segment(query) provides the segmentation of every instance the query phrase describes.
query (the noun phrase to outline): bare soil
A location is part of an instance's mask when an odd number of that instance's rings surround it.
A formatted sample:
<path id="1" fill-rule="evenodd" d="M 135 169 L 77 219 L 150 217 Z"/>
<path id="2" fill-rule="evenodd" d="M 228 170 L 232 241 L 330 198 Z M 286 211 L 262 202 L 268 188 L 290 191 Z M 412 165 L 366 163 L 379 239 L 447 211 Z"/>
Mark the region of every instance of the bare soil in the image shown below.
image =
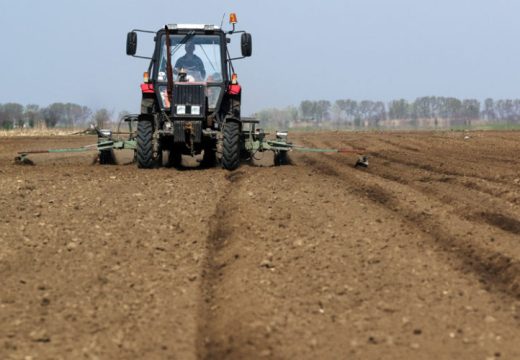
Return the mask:
<path id="1" fill-rule="evenodd" d="M 292 166 L 266 167 L 246 165 L 232 173 L 219 169 L 172 169 L 140 170 L 128 163 L 131 156 L 118 155 L 120 166 L 92 165 L 94 153 L 33 155 L 34 166 L 14 165 L 16 151 L 54 147 L 71 147 L 96 142 L 90 137 L 0 138 L 0 359 L 339 359 L 520 359 L 520 132 L 439 132 L 367 133 L 334 132 L 294 134 L 293 141 L 303 145 L 323 147 L 364 147 L 371 158 L 369 169 L 354 168 L 355 155 L 291 153 Z"/>

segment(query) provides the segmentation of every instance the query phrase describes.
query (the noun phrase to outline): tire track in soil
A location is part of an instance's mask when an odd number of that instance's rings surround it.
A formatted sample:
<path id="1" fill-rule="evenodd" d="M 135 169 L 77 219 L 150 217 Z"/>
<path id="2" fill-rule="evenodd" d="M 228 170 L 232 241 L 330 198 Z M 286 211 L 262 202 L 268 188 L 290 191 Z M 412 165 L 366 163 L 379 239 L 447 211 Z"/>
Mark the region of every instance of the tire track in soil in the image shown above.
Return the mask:
<path id="1" fill-rule="evenodd" d="M 220 307 L 216 298 L 215 291 L 219 284 L 223 275 L 222 269 L 228 264 L 217 261 L 218 255 L 225 246 L 233 231 L 230 227 L 230 216 L 238 209 L 238 205 L 234 198 L 234 194 L 239 190 L 241 182 L 246 175 L 245 170 L 239 170 L 227 174 L 226 178 L 229 183 L 217 203 L 217 206 L 211 220 L 209 234 L 206 240 L 206 258 L 203 264 L 201 290 L 202 297 L 199 310 L 199 315 L 198 333 L 196 342 L 198 359 L 213 359 L 222 357 L 219 344 L 215 343 L 215 339 L 218 335 L 218 331 L 215 327 L 214 321 L 215 321 L 214 311 Z"/>
<path id="2" fill-rule="evenodd" d="M 465 164 L 480 165 L 484 159 L 488 163 L 500 163 L 500 168 L 504 168 L 511 169 L 511 165 L 515 165 L 517 161 L 516 151 L 502 146 L 503 151 L 493 150 L 501 155 L 498 157 L 485 153 L 481 150 L 484 146 L 465 148 L 461 148 L 460 144 L 451 142 L 446 136 L 431 136 L 425 139 L 410 136 L 406 139 L 406 144 L 399 143 L 385 138 L 385 135 L 374 138 L 367 136 L 370 145 L 369 147 L 375 149 L 367 154 L 394 163 L 396 163 L 420 170 L 431 171 L 437 174 L 464 177 L 475 177 L 475 179 L 484 180 L 503 185 L 510 185 L 510 183 L 496 178 L 494 172 L 489 176 L 470 175 L 457 169 L 437 169 L 439 163 L 441 168 L 445 164 L 449 165 L 455 159 Z M 332 140 L 322 141 L 322 143 L 330 147 L 334 147 L 338 146 L 338 141 L 341 142 L 342 146 L 354 142 L 359 144 L 358 139 L 354 139 L 339 137 L 339 139 L 334 139 L 334 145 Z M 451 150 L 454 146 L 459 153 L 455 156 Z M 479 156 L 475 157 L 477 151 L 482 151 Z M 429 153 L 435 153 L 435 157 L 428 156 Z M 463 144 L 468 147 L 475 144 Z M 366 147 L 367 141 L 361 143 Z M 497 159 L 494 161 L 487 161 L 489 159 Z M 396 137 L 400 139 L 401 135 Z M 508 164 L 505 166 L 501 163 Z M 438 142 L 441 142 L 440 147 Z M 414 144 L 411 146 L 407 144 Z"/>
<path id="3" fill-rule="evenodd" d="M 412 161 L 409 161 L 398 158 L 398 157 L 378 153 L 373 155 L 385 160 L 386 160 L 391 164 L 398 164 L 403 166 L 409 168 L 430 172 L 440 176 L 444 176 L 468 179 L 476 181 L 481 181 L 490 185 L 499 186 L 509 188 L 511 188 L 512 184 L 509 180 L 498 178 L 494 176 L 489 176 L 470 174 L 462 172 L 449 169 L 439 169 L 434 166 L 430 164 L 418 164 Z"/>
<path id="4" fill-rule="evenodd" d="M 423 177 L 417 180 L 410 180 L 402 178 L 391 170 L 386 168 L 374 174 L 384 179 L 408 186 L 426 195 L 432 196 L 449 207 L 455 204 L 463 204 L 463 208 L 461 212 L 456 211 L 465 219 L 471 221 L 483 221 L 493 226 L 505 231 L 516 235 L 520 234 L 520 222 L 514 218 L 518 215 L 518 198 L 512 198 L 509 191 L 503 188 L 499 193 L 491 189 L 480 186 L 474 182 L 470 181 L 462 180 L 458 177 L 444 177 L 435 179 L 429 176 Z M 489 208 L 497 208 L 500 204 L 502 208 L 501 213 L 490 211 Z M 503 207 L 504 202 L 509 205 L 508 211 Z M 432 182 L 440 183 L 435 187 L 431 187 Z M 444 184 L 449 184 L 450 188 L 448 192 Z M 454 191 L 454 187 L 460 188 L 459 192 Z M 473 196 L 467 196 L 466 192 L 470 192 Z"/>
<path id="5" fill-rule="evenodd" d="M 438 170 L 429 165 L 419 166 L 415 163 L 398 161 L 394 161 L 395 157 L 383 156 L 377 156 L 389 161 L 384 165 L 390 165 L 379 169 L 373 174 L 382 178 L 408 186 L 424 194 L 436 197 L 436 199 L 449 206 L 462 203 L 466 205 L 462 213 L 464 219 L 471 221 L 484 221 L 490 225 L 515 235 L 520 234 L 520 222 L 515 219 L 516 214 L 510 213 L 518 210 L 516 202 L 508 197 L 502 196 L 509 193 L 504 188 L 504 184 L 507 185 L 507 189 L 511 189 L 509 182 L 498 182 L 502 188 L 502 192 L 499 194 L 492 190 L 484 188 L 473 182 L 467 183 L 466 180 L 461 181 L 461 176 Z M 475 197 L 467 197 L 461 192 L 454 192 L 452 190 L 449 194 L 441 187 L 432 188 L 427 185 L 433 180 L 429 177 L 421 177 L 418 181 L 412 177 L 412 180 L 406 179 L 402 176 L 403 172 L 391 168 L 394 162 L 405 167 L 405 173 L 409 172 L 409 167 L 422 170 L 443 176 L 435 181 L 442 183 L 449 183 L 451 187 L 455 186 L 460 187 L 462 191 L 476 192 Z M 496 213 L 488 210 L 488 206 L 482 206 L 482 201 L 491 206 L 497 201 L 486 199 L 478 198 L 478 195 L 486 195 L 492 198 L 501 201 L 505 201 L 510 204 L 510 211 L 500 213 Z M 489 183 L 488 186 L 498 184 L 493 180 L 471 176 L 469 177 Z M 387 140 L 381 139 L 381 141 L 396 146 L 400 145 Z M 335 147 L 332 143 L 328 141 L 322 142 L 329 147 Z M 340 159 L 336 159 L 337 162 L 344 163 Z M 481 211 L 472 210 L 482 208 Z M 465 180 L 468 176 L 463 177 Z"/>
<path id="6" fill-rule="evenodd" d="M 481 212 L 476 216 L 476 220 L 482 219 L 488 223 L 501 229 L 516 235 L 520 235 L 520 221 L 508 216 L 499 213 L 489 212 Z"/>
<path id="7" fill-rule="evenodd" d="M 393 141 L 385 139 L 381 139 L 380 141 L 386 144 L 390 145 L 399 149 L 404 150 L 415 152 L 420 152 L 420 148 L 419 150 L 418 148 L 406 145 L 403 145 Z"/>
<path id="8" fill-rule="evenodd" d="M 512 198 L 508 191 L 503 188 L 500 193 L 488 188 L 482 187 L 472 181 L 461 180 L 459 177 L 444 177 L 436 178 L 428 176 L 410 180 L 400 177 L 398 170 L 385 168 L 371 173 L 384 179 L 408 186 L 426 195 L 435 197 L 439 201 L 449 206 L 456 204 L 463 204 L 465 208 L 463 210 L 463 216 L 466 220 L 473 221 L 484 221 L 490 225 L 496 227 L 513 234 L 520 234 L 520 222 L 518 222 L 512 212 L 518 212 L 518 198 Z M 497 207 L 498 202 L 509 204 L 509 210 L 502 210 L 501 214 L 488 211 L 489 206 Z M 449 184 L 450 188 L 448 193 L 445 188 L 444 184 Z M 431 182 L 437 182 L 439 186 L 431 187 Z M 473 196 L 469 197 L 463 192 L 470 192 Z M 455 187 L 459 188 L 460 192 L 453 191 Z"/>
<path id="9" fill-rule="evenodd" d="M 480 180 L 485 180 L 494 183 L 508 184 L 507 182 L 498 180 L 494 178 L 486 177 L 482 176 L 476 177 L 452 170 L 440 170 L 436 168 L 429 164 L 419 164 L 412 161 L 403 160 L 392 156 L 387 155 L 377 152 L 370 154 L 373 156 L 387 161 L 391 163 L 396 163 L 408 167 L 426 171 L 434 173 L 438 175 L 445 175 L 450 176 L 470 178 L 474 178 Z"/>
<path id="10" fill-rule="evenodd" d="M 499 252 L 484 248 L 475 243 L 469 245 L 459 244 L 458 239 L 447 231 L 442 229 L 442 224 L 428 214 L 420 211 L 416 211 L 403 205 L 393 194 L 376 184 L 372 185 L 362 182 L 359 178 L 350 176 L 347 181 L 343 179 L 343 174 L 324 162 L 320 163 L 311 157 L 304 155 L 302 157 L 304 163 L 316 169 L 326 175 L 340 178 L 356 194 L 369 200 L 374 203 L 384 207 L 403 218 L 406 222 L 434 240 L 434 242 L 454 260 L 462 266 L 458 270 L 463 273 L 470 272 L 476 275 L 485 286 L 488 291 L 498 291 L 516 300 L 520 300 L 520 265 L 519 261 Z M 330 159 L 326 162 L 344 163 L 337 159 Z"/>

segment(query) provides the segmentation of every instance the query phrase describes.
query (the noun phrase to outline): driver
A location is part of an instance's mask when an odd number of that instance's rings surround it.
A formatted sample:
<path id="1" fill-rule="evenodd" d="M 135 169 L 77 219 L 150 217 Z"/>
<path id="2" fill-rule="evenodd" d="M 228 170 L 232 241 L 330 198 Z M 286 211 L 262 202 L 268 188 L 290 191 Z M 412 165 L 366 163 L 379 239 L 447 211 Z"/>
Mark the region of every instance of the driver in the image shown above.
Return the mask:
<path id="1" fill-rule="evenodd" d="M 200 73 L 202 79 L 205 79 L 206 73 L 202 60 L 198 56 L 194 54 L 195 46 L 192 42 L 188 42 L 185 47 L 186 54 L 178 59 L 175 65 L 176 72 L 179 72 L 182 67 L 187 71 L 196 71 Z"/>

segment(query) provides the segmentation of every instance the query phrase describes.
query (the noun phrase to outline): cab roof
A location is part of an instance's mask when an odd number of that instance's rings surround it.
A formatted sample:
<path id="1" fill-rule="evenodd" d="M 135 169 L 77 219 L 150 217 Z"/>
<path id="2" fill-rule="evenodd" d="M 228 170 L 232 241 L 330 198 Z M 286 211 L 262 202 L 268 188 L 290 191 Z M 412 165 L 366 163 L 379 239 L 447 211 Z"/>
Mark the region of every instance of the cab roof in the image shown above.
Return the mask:
<path id="1" fill-rule="evenodd" d="M 207 30 L 205 31 L 212 30 L 220 30 L 220 27 L 210 24 L 169 24 L 167 25 L 170 30 Z"/>

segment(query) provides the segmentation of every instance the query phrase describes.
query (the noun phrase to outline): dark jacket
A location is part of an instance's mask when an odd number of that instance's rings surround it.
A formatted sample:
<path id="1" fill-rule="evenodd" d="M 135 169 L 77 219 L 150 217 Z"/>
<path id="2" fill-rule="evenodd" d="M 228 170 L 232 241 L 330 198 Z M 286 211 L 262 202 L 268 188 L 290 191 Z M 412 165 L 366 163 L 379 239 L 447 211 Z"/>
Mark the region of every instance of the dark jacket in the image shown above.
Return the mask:
<path id="1" fill-rule="evenodd" d="M 198 56 L 194 55 L 190 56 L 189 58 L 187 53 L 185 55 L 178 59 L 175 65 L 176 70 L 178 71 L 182 68 L 187 69 L 185 70 L 199 71 L 204 80 L 206 76 L 206 72 L 202 61 Z"/>

